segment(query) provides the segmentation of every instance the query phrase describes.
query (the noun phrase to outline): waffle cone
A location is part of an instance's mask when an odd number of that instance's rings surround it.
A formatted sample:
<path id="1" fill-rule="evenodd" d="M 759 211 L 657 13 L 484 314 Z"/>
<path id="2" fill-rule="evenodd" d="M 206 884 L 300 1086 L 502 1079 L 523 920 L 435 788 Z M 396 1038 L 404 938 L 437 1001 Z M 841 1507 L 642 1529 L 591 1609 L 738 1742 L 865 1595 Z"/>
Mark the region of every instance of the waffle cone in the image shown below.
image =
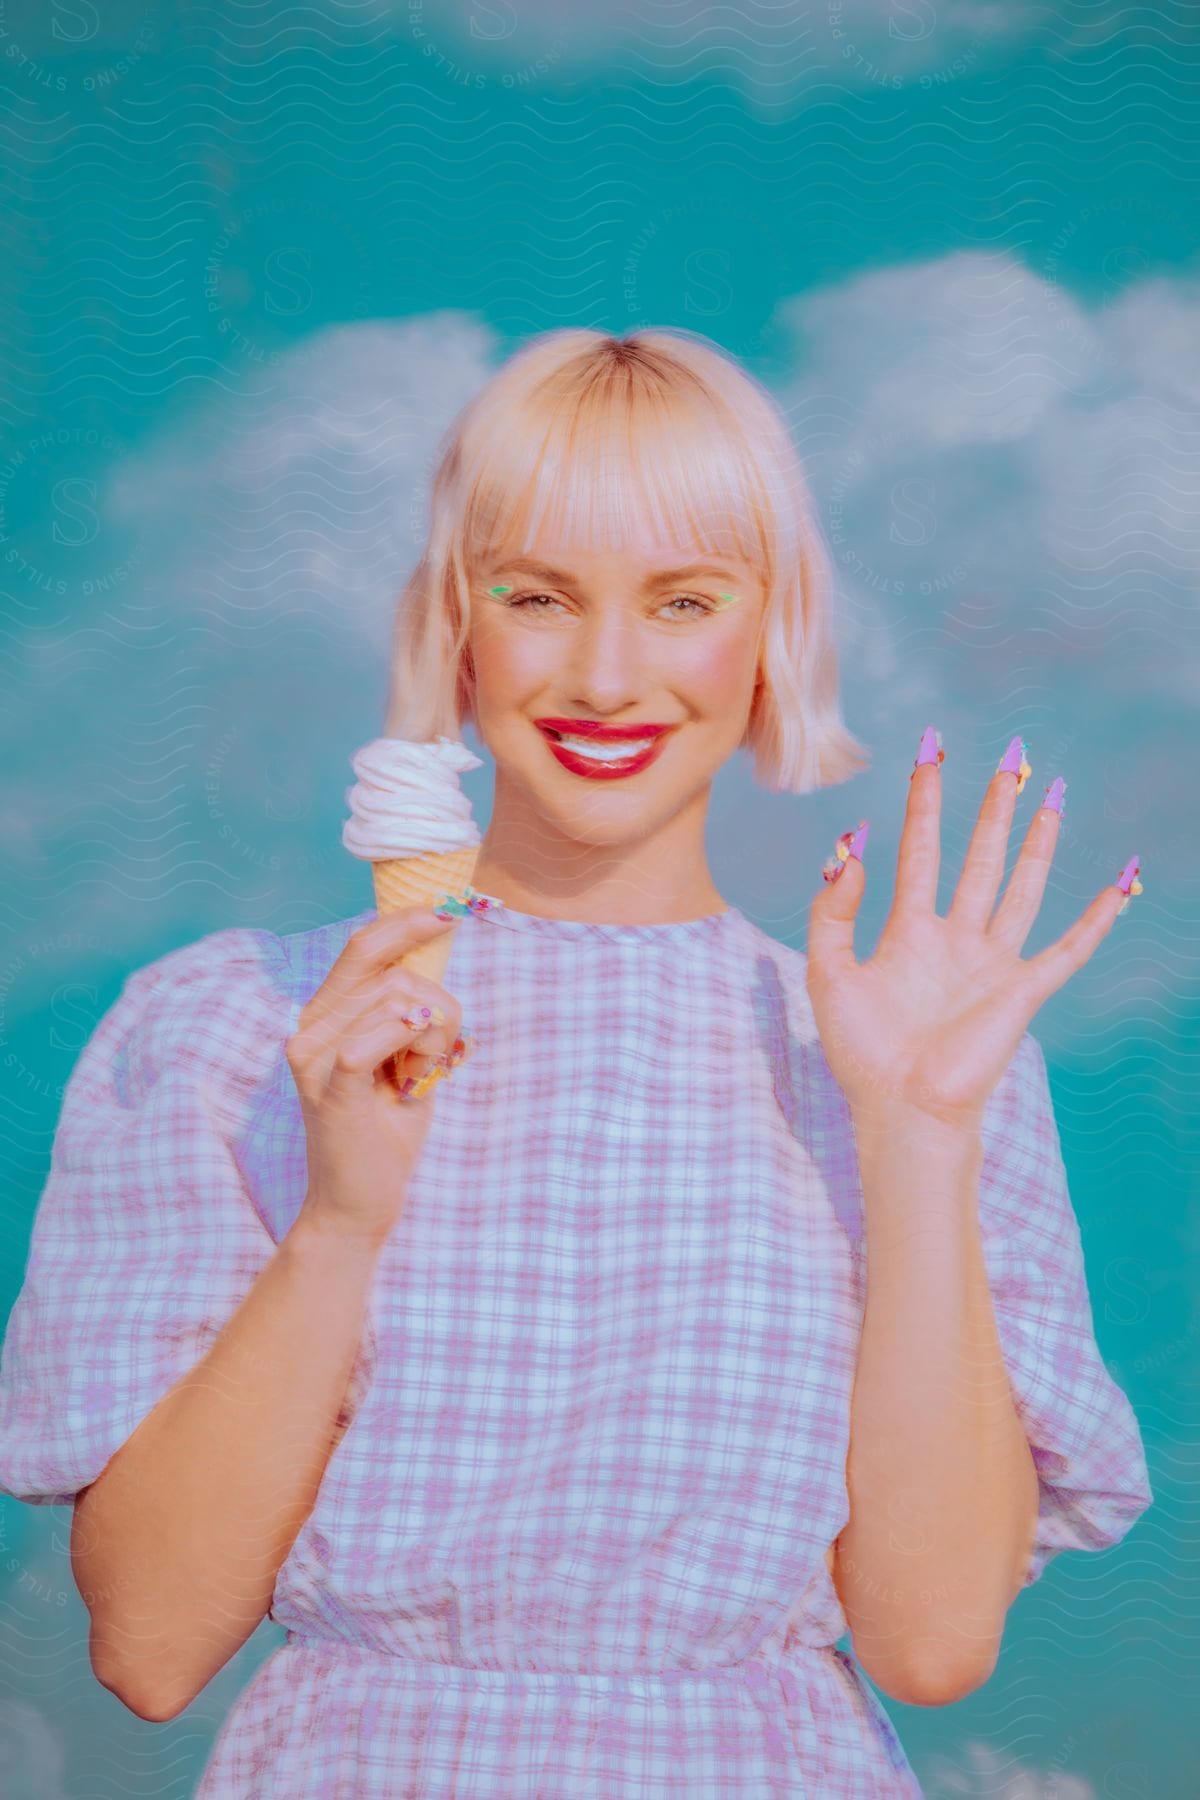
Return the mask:
<path id="1" fill-rule="evenodd" d="M 471 880 L 478 855 L 478 846 L 469 846 L 455 851 L 373 862 L 372 868 L 377 908 L 381 916 L 409 907 L 432 905 L 448 892 L 460 897 Z M 400 959 L 403 965 L 438 983 L 442 983 L 457 929 L 451 928 L 414 947 Z"/>

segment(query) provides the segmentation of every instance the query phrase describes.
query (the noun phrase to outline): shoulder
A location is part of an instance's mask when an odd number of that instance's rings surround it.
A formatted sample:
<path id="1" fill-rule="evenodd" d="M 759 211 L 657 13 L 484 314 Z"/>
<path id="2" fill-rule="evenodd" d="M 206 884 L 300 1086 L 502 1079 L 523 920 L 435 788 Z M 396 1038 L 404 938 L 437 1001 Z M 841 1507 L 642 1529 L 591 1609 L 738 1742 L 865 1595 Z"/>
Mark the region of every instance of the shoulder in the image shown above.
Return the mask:
<path id="1" fill-rule="evenodd" d="M 136 1027 L 142 1047 L 161 1057 L 175 1053 L 195 1058 L 222 1041 L 252 1037 L 276 1024 L 289 999 L 286 961 L 280 939 L 267 929 L 237 927 L 213 931 L 140 967 L 125 981 L 119 1000 L 104 1024 L 119 1015 L 126 1028 Z"/>
<path id="2" fill-rule="evenodd" d="M 302 932 L 280 935 L 266 928 L 234 927 L 211 932 L 142 966 L 126 979 L 122 994 L 136 997 L 145 1016 L 167 1030 L 179 1028 L 185 1018 L 201 1029 L 219 1019 L 226 1027 L 243 1018 L 252 1025 L 268 1015 L 273 1023 L 289 1012 L 300 1010 L 323 980 L 354 930 L 374 915 L 365 913 Z"/>
<path id="3" fill-rule="evenodd" d="M 125 1108 L 136 1107 L 163 1078 L 182 1073 L 192 1079 L 219 1075 L 223 1084 L 252 1089 L 272 1070 L 287 1038 L 294 1033 L 301 1010 L 356 927 L 370 914 L 296 934 L 280 935 L 266 928 L 232 927 L 210 932 L 141 966 L 126 978 L 118 997 L 94 1032 L 71 1080 L 76 1104 L 91 1090 L 103 1088 Z"/>

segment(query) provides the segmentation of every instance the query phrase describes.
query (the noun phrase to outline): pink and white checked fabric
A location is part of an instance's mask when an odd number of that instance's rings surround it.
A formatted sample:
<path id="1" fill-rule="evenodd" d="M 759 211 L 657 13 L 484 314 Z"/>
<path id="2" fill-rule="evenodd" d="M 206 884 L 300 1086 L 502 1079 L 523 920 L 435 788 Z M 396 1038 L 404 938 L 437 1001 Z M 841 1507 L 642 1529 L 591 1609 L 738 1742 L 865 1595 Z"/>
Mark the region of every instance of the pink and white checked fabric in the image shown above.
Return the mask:
<path id="1" fill-rule="evenodd" d="M 346 1406 L 352 1420 L 276 1584 L 270 1616 L 289 1633 L 230 1709 L 197 1792 L 198 1800 L 447 1800 L 877 1799 L 920 1792 L 880 1698 L 838 1642 L 847 1625 L 822 1559 L 849 1515 L 843 1472 L 865 1273 L 860 1189 L 845 1100 L 826 1063 L 805 994 L 804 959 L 733 909 L 682 923 L 617 927 L 502 910 L 461 920 L 446 976 L 478 1051 L 436 1094 L 434 1122 L 401 1219 L 380 1260 Z M 292 937 L 241 927 L 213 933 L 135 972 L 85 1048 L 70 1081 L 0 1369 L 0 1487 L 29 1503 L 68 1504 L 211 1343 L 294 1219 L 305 1190 L 304 1126 L 283 1047 L 309 997 L 366 913 Z M 1115 1545 L 1152 1501 L 1137 1419 L 1100 1358 L 1040 1045 L 1027 1033 L 987 1108 L 981 1201 L 986 1255 L 1006 1363 L 1041 1476 L 1040 1527 L 1029 1582 L 1058 1551 Z"/>

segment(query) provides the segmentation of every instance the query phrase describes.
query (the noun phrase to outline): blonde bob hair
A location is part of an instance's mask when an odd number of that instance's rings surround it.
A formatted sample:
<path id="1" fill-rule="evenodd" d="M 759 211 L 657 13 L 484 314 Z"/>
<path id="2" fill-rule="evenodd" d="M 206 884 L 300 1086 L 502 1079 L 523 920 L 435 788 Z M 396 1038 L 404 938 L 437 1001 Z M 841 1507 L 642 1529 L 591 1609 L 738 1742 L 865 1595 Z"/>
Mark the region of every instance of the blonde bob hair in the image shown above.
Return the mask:
<path id="1" fill-rule="evenodd" d="M 541 334 L 510 356 L 453 421 L 438 447 L 426 548 L 403 590 L 396 617 L 386 734 L 426 742 L 440 735 L 458 739 L 466 719 L 477 727 L 469 636 L 471 578 L 496 546 L 515 542 L 526 552 L 540 527 L 564 528 L 569 542 L 599 550 L 628 539 L 636 519 L 670 543 L 696 542 L 706 553 L 736 551 L 762 571 L 767 595 L 759 638 L 759 674 L 740 747 L 752 752 L 755 779 L 770 790 L 800 793 L 846 780 L 868 766 L 869 754 L 841 721 L 832 619 L 833 569 L 802 468 L 780 411 L 766 389 L 714 343 L 684 329 L 639 330 L 622 339 L 591 329 L 562 328 Z"/>

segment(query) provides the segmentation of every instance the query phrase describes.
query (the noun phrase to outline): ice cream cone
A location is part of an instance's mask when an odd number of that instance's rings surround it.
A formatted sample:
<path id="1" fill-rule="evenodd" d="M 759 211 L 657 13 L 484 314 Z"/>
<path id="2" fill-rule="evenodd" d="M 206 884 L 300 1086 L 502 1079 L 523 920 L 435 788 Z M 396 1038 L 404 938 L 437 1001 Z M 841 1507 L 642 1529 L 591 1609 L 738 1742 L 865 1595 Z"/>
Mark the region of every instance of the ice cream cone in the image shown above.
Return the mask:
<path id="1" fill-rule="evenodd" d="M 343 844 L 354 855 L 371 863 L 378 912 L 381 916 L 414 906 L 433 906 L 449 893 L 466 911 L 466 899 L 482 841 L 460 781 L 461 773 L 483 765 L 462 743 L 441 735 L 436 741 L 413 741 L 391 737 L 377 738 L 361 748 L 351 759 L 358 782 L 345 793 L 351 816 L 343 827 Z M 450 928 L 417 945 L 400 959 L 403 965 L 441 985 L 456 932 Z"/>
<path id="2" fill-rule="evenodd" d="M 461 899 L 465 889 L 470 883 L 478 855 L 478 845 L 470 845 L 460 849 L 371 862 L 378 913 L 382 916 L 407 907 L 436 904 L 447 892 Z M 456 925 L 415 946 L 400 959 L 403 965 L 441 985 L 456 934 Z"/>

